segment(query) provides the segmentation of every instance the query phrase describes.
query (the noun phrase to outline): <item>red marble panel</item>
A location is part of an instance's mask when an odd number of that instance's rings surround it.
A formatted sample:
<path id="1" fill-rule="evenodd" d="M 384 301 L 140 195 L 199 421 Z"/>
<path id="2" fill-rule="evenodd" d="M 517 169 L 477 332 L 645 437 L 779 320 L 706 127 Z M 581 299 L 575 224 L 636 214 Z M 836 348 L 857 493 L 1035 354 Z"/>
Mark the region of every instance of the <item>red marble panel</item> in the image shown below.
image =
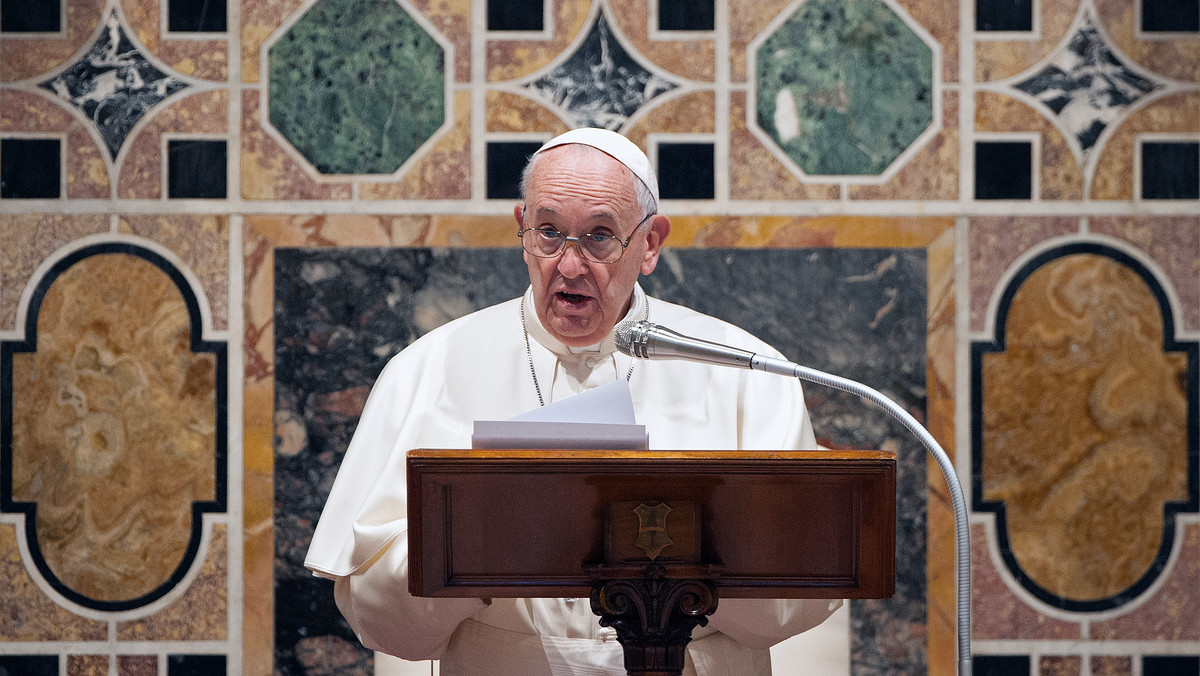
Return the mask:
<path id="1" fill-rule="evenodd" d="M 17 37 L 6 34 L 0 41 L 0 82 L 14 82 L 45 74 L 68 61 L 76 52 L 91 41 L 102 16 L 106 0 L 72 0 L 66 4 L 64 37 L 57 37 L 52 35 L 32 34 L 28 37 Z"/>
<path id="2" fill-rule="evenodd" d="M 968 237 L 970 302 L 969 306 L 971 331 L 984 331 L 988 305 L 996 291 L 996 285 L 1013 263 L 1033 246 L 1051 238 L 1079 232 L 1079 219 L 1075 217 L 978 217 L 971 219 Z"/>
<path id="3" fill-rule="evenodd" d="M 5 90 L 0 97 L 0 132 L 33 132 L 66 133 L 66 157 L 65 162 L 66 196 L 71 199 L 108 198 L 111 192 L 108 173 L 107 150 L 102 150 L 92 135 L 93 127 L 47 97 L 21 90 Z"/>
<path id="4" fill-rule="evenodd" d="M 1082 672 L 1083 660 L 1080 656 L 1065 656 L 1056 655 L 1052 656 L 1043 656 L 1038 659 L 1038 676 L 1081 676 Z"/>
<path id="5" fill-rule="evenodd" d="M 86 618 L 72 613 L 45 596 L 29 574 L 18 547 L 16 527 L 4 522 L 0 527 L 0 580 L 4 580 L 4 593 L 0 594 L 0 643 L 34 641 L 105 641 L 108 637 L 108 626 L 106 622 Z"/>
<path id="6" fill-rule="evenodd" d="M 1128 613 L 1111 620 L 1091 623 L 1091 637 L 1096 640 L 1115 641 L 1143 640 L 1168 641 L 1200 641 L 1200 596 L 1196 590 L 1200 588 L 1200 525 L 1190 524 L 1176 530 L 1176 537 L 1183 539 L 1179 557 L 1166 573 L 1166 580 L 1148 601 L 1136 606 Z"/>
<path id="7" fill-rule="evenodd" d="M 1132 676 L 1133 672 L 1133 661 L 1131 657 L 1127 656 L 1121 656 L 1095 655 L 1090 658 L 1090 672 L 1091 676 Z"/>
<path id="8" fill-rule="evenodd" d="M 138 131 L 126 141 L 127 149 L 122 156 L 117 195 L 127 199 L 161 199 L 164 195 L 163 144 L 162 135 L 169 132 L 192 133 L 226 133 L 228 129 L 228 92 L 224 90 L 209 90 L 188 96 L 186 91 L 165 108 L 159 110 Z"/>
<path id="9" fill-rule="evenodd" d="M 702 91 L 671 99 L 655 107 L 646 114 L 640 117 L 634 125 L 624 132 L 627 137 L 642 148 L 646 148 L 646 138 L 649 133 L 664 132 L 704 134 L 715 132 L 715 93 L 711 91 Z"/>
<path id="10" fill-rule="evenodd" d="M 117 676 L 158 676 L 158 657 L 154 655 L 119 655 L 117 658 Z"/>
<path id="11" fill-rule="evenodd" d="M 35 269 L 56 250 L 70 242 L 85 236 L 110 231 L 110 220 L 106 215 L 28 214 L 0 214 L 0 330 L 16 330 L 18 303 Z"/>
<path id="12" fill-rule="evenodd" d="M 1144 217 L 1094 217 L 1089 220 L 1089 230 L 1094 233 L 1116 237 L 1132 244 L 1147 254 L 1168 274 L 1168 282 L 1178 297 L 1182 316 L 1175 318 L 1177 330 L 1195 331 L 1200 330 L 1200 272 L 1200 216 L 1170 216 Z"/>
<path id="13" fill-rule="evenodd" d="M 307 3 L 303 0 L 241 0 L 241 43 L 242 77 L 244 83 L 259 83 L 263 77 L 260 71 L 264 41 L 294 13 Z"/>
<path id="14" fill-rule="evenodd" d="M 259 91 L 248 90 L 243 92 L 241 179 L 243 197 L 247 199 L 350 199 L 352 195 L 351 184 L 343 181 L 316 181 L 263 128 L 260 123 Z"/>
<path id="15" fill-rule="evenodd" d="M 959 13 L 947 10 L 947 6 L 940 3 L 927 0 L 898 0 L 898 4 L 905 10 L 913 21 L 923 28 L 936 43 L 941 51 L 941 69 L 940 78 L 942 82 L 957 82 L 959 78 Z"/>
<path id="16" fill-rule="evenodd" d="M 121 6 L 137 41 L 148 51 L 172 69 L 182 74 L 206 80 L 223 81 L 228 78 L 228 46 L 226 40 L 210 39 L 168 39 L 164 37 L 165 21 L 160 9 L 160 0 L 120 0 Z"/>
<path id="17" fill-rule="evenodd" d="M 972 575 L 972 638 L 976 640 L 1016 639 L 1021 640 L 1078 640 L 1082 638 L 1079 624 L 1057 620 L 1039 612 L 1012 593 L 997 570 L 988 550 L 988 529 L 976 523 L 971 527 Z"/>

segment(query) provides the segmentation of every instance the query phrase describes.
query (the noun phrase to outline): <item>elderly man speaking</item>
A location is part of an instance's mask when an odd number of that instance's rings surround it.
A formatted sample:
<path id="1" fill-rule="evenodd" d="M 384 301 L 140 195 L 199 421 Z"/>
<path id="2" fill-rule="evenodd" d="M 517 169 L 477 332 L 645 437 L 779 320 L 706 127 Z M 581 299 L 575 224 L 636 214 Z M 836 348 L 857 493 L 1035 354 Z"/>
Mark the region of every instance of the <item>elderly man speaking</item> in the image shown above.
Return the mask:
<path id="1" fill-rule="evenodd" d="M 746 370 L 722 369 L 681 361 L 634 361 L 614 349 L 614 327 L 626 318 L 655 321 L 687 334 L 765 354 L 779 353 L 733 325 L 645 295 L 636 280 L 654 270 L 670 230 L 670 219 L 659 213 L 657 179 L 644 152 L 619 134 L 601 129 L 575 129 L 551 140 L 533 155 L 522 177 L 522 202 L 514 210 L 531 284 L 523 296 L 462 317 L 426 334 L 391 360 L 375 383 L 313 538 L 305 565 L 318 575 L 334 579 L 336 603 L 365 646 L 408 659 L 440 658 L 442 675 L 624 675 L 622 651 L 611 630 L 600 627 L 586 599 L 441 599 L 412 597 L 408 590 L 405 453 L 414 448 L 467 448 L 474 420 L 501 420 L 619 379 L 627 380 L 639 424 L 645 425 L 652 448 L 785 450 L 816 448 L 799 381 Z M 825 601 L 774 601 L 725 599 L 688 646 L 685 675 L 771 674 L 769 646 L 822 622 L 839 604 Z"/>

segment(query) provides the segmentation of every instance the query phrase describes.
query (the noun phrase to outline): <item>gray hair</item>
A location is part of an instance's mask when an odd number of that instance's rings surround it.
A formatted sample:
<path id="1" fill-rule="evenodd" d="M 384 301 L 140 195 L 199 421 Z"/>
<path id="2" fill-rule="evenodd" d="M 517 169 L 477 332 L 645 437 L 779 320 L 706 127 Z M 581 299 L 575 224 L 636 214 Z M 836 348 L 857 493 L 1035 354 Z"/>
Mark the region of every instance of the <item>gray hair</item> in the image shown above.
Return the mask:
<path id="1" fill-rule="evenodd" d="M 657 204 L 647 186 L 628 168 L 622 165 L 623 170 L 631 178 L 634 188 L 635 196 L 644 220 L 653 214 L 657 213 Z M 528 188 L 535 165 L 542 155 L 540 152 L 532 155 L 523 170 L 521 176 L 519 186 L 520 200 L 525 203 Z M 575 147 L 594 153 L 607 154 L 596 148 L 583 144 L 570 144 Z"/>

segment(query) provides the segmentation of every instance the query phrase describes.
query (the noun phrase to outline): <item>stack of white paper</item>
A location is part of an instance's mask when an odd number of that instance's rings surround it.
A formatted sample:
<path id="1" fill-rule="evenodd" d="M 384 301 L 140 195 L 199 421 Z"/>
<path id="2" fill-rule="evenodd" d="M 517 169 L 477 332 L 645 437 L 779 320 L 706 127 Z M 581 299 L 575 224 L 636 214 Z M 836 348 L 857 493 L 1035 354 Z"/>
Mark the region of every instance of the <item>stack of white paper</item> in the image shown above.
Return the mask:
<path id="1" fill-rule="evenodd" d="M 542 407 L 537 408 L 504 421 L 475 421 L 472 438 L 472 448 L 502 448 L 509 449 L 532 448 L 593 449 L 648 449 L 648 437 L 644 425 L 637 425 L 627 381 L 619 380 Z"/>

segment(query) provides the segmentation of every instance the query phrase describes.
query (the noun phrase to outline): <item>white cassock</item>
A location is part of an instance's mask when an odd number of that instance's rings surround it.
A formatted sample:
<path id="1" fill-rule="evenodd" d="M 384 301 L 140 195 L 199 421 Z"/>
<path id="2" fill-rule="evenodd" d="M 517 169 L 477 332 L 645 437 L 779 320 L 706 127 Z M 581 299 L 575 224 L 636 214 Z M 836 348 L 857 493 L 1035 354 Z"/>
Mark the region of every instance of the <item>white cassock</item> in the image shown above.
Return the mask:
<path id="1" fill-rule="evenodd" d="M 677 361 L 637 361 L 615 351 L 612 334 L 591 348 L 567 348 L 539 324 L 528 290 L 524 296 L 465 316 L 432 331 L 391 359 L 373 388 L 318 524 L 305 563 L 315 574 L 335 580 L 336 603 L 365 646 L 408 659 L 440 658 L 442 676 L 508 675 L 537 676 L 623 676 L 622 651 L 611 629 L 600 627 L 587 599 L 464 599 L 416 598 L 408 592 L 405 454 L 417 448 L 469 448 L 474 420 L 503 420 L 538 406 L 535 377 L 546 403 L 628 376 L 637 422 L 646 426 L 651 449 L 741 449 L 764 450 L 815 449 L 816 445 L 799 380 L 756 372 Z M 694 630 L 684 675 L 770 675 L 769 646 L 821 623 L 841 602 L 722 599 L 708 625 Z M 778 357 L 777 351 L 737 327 L 677 305 L 650 298 L 637 286 L 627 319 L 648 319 L 687 335 Z M 522 326 L 522 303 L 529 341 Z"/>

